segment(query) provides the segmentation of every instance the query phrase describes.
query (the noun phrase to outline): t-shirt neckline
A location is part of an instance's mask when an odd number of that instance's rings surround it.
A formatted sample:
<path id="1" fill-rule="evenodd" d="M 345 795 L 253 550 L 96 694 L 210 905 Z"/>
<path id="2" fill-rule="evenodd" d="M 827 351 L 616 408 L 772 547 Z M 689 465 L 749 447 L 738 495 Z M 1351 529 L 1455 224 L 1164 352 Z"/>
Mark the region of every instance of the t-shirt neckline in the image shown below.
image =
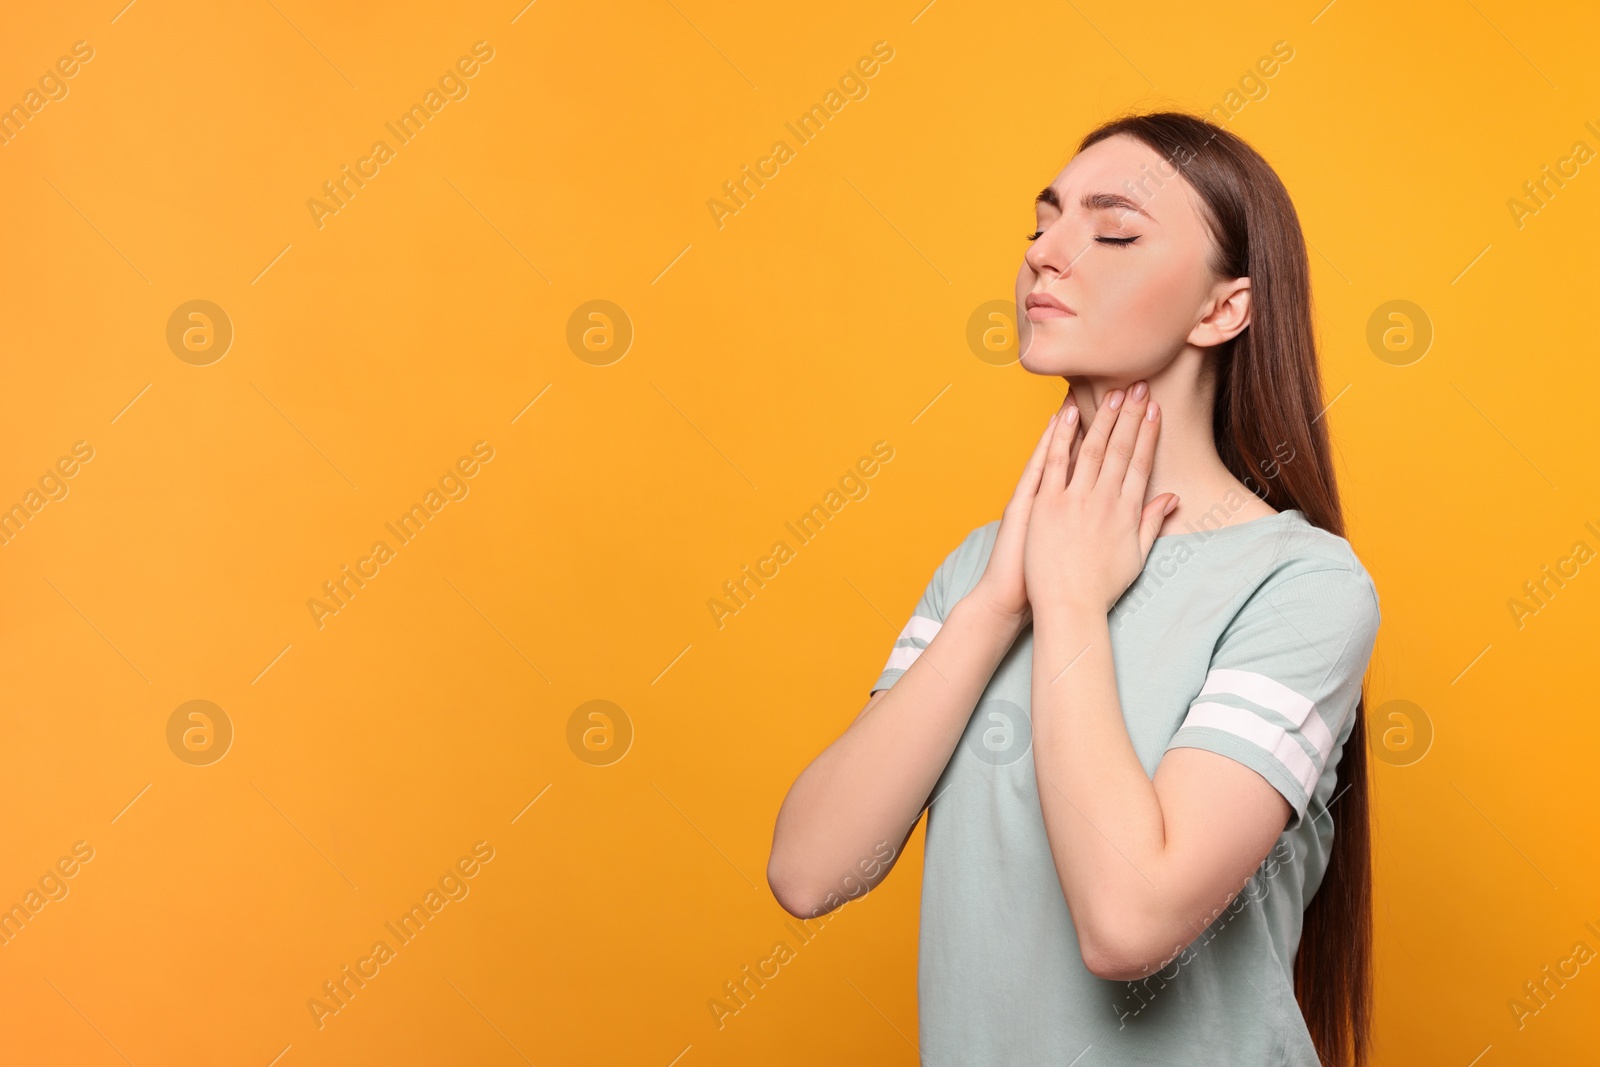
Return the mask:
<path id="1" fill-rule="evenodd" d="M 1295 508 L 1287 508 L 1274 514 L 1210 529 L 1191 530 L 1179 533 L 1158 535 L 1154 542 L 1173 541 L 1189 539 L 1209 539 L 1239 531 L 1263 529 L 1264 524 L 1274 524 L 1289 518 L 1298 521 L 1306 521 L 1303 512 Z"/>

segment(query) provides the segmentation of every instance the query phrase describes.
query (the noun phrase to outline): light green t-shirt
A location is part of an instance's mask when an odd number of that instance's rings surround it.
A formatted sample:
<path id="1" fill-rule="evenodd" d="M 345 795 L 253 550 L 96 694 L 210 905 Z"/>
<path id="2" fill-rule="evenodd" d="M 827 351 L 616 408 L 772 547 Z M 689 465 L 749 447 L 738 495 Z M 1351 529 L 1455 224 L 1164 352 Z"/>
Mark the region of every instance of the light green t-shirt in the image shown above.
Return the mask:
<path id="1" fill-rule="evenodd" d="M 1336 773 L 1380 620 L 1376 588 L 1346 540 L 1315 527 L 1296 509 L 1262 519 L 1157 537 L 1141 573 L 1108 615 L 1118 695 L 1133 746 L 1148 775 L 1172 747 L 1196 747 L 1220 753 L 1257 771 L 1288 799 L 1293 811 L 1281 837 L 1243 890 L 1166 969 L 1134 982 L 1096 978 L 1084 964 L 1043 824 L 1032 756 L 1030 717 L 1032 627 L 1025 629 L 995 671 L 937 785 L 926 832 L 919 957 L 919 1023 L 923 1062 L 934 1067 L 1043 1067 L 1174 1064 L 1227 1067 L 1320 1067 L 1292 986 L 1304 910 L 1325 874 L 1332 840 Z M 955 603 L 972 590 L 984 570 L 998 530 L 998 520 L 977 528 L 938 566 L 873 689 L 890 688 L 932 640 Z"/>

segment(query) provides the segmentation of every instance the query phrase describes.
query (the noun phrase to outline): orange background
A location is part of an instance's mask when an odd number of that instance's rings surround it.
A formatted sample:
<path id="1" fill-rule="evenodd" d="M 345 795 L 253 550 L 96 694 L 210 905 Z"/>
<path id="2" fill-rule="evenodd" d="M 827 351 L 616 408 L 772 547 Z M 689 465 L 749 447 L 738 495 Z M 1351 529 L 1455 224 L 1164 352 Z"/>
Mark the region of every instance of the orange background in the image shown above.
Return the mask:
<path id="1" fill-rule="evenodd" d="M 0 902 L 20 901 L 81 840 L 94 855 L 0 952 L 8 1062 L 143 1064 L 913 1062 L 919 853 L 799 947 L 762 878 L 775 811 L 795 773 L 854 717 L 931 570 L 970 528 L 996 517 L 1062 385 L 973 352 L 966 339 L 973 311 L 1009 295 L 1036 193 L 1092 125 L 1126 108 L 1220 106 L 1280 39 L 1295 53 L 1228 120 L 1279 169 L 1301 212 L 1311 254 L 1329 409 L 1353 543 L 1378 583 L 1384 614 L 1367 699 L 1412 701 L 1435 733 L 1423 759 L 1375 761 L 1380 1063 L 1569 1063 L 1593 1044 L 1600 980 L 1587 965 L 1519 1029 L 1507 1003 L 1600 926 L 1591 655 L 1600 585 L 1586 565 L 1519 628 L 1507 602 L 1600 525 L 1593 431 L 1595 250 L 1600 184 L 1589 162 L 1520 227 L 1507 203 L 1581 141 L 1600 149 L 1595 12 L 1585 5 L 1394 5 L 826 4 L 773 12 L 733 3 L 328 5 L 282 0 L 227 5 L 113 0 L 14 8 L 0 37 L 0 104 L 19 101 L 81 39 L 94 54 L 5 146 L 0 507 L 20 502 L 79 440 L 94 454 L 0 551 L 5 724 Z M 869 487 L 720 629 L 706 605 L 880 440 L 894 450 Z M 307 1005 L 480 840 L 494 858 L 321 1029 Z M 320 228 L 307 205 L 480 40 L 494 58 Z M 494 457 L 320 629 L 307 606 L 481 440 Z M 191 299 L 220 306 L 235 334 L 222 359 L 194 366 L 167 345 L 168 318 Z M 168 720 L 191 699 L 215 703 L 235 732 L 224 758 L 200 767 L 178 759 Z M 595 767 L 568 744 L 568 719 L 588 700 L 614 702 L 634 735 L 621 760 Z M 566 340 L 573 310 L 597 298 L 621 307 L 634 333 L 622 359 L 580 359 Z M 1386 361 L 1366 341 L 1375 309 L 1411 300 L 1435 332 L 1423 358 Z M 808 145 L 785 131 L 881 40 L 894 53 Z M 796 957 L 721 1029 L 706 1004 L 783 938 Z M 782 138 L 795 155 L 720 228 L 706 202 Z"/>

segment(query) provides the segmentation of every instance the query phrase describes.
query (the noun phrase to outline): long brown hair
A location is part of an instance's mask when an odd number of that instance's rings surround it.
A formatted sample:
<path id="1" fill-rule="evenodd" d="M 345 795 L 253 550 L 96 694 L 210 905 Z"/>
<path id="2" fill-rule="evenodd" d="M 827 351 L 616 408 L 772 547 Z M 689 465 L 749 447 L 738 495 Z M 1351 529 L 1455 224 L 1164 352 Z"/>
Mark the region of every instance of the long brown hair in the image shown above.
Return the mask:
<path id="1" fill-rule="evenodd" d="M 1315 526 L 1344 537 L 1344 523 L 1333 468 L 1312 321 L 1312 305 L 1305 242 L 1291 198 L 1271 166 L 1243 140 L 1202 117 L 1171 111 L 1116 118 L 1084 136 L 1077 151 L 1119 133 L 1137 138 L 1168 161 L 1161 182 L 1181 177 L 1197 192 L 1212 239 L 1212 268 L 1219 278 L 1251 278 L 1251 324 L 1216 351 L 1213 429 L 1219 455 L 1231 472 L 1277 510 L 1298 509 Z M 1334 836 L 1327 872 L 1306 909 L 1294 969 L 1295 995 L 1322 1060 L 1331 1067 L 1367 1067 L 1371 1050 L 1372 977 L 1371 838 L 1363 684 L 1350 734 L 1338 767 L 1345 784 L 1332 805 Z M 1283 463 L 1283 447 L 1293 448 Z"/>

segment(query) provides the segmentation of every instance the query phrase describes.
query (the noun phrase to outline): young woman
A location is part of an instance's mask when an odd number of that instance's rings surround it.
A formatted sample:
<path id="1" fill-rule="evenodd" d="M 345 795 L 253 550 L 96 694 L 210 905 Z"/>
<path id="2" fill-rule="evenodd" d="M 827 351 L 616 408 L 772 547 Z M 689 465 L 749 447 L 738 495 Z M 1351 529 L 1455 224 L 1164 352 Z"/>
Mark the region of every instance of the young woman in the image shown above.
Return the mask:
<path id="1" fill-rule="evenodd" d="M 1037 198 L 1037 226 L 1016 281 L 1021 366 L 1070 383 L 1000 519 L 973 529 L 935 571 L 859 716 L 795 781 L 778 815 L 767 878 L 782 907 L 801 918 L 824 913 L 880 883 L 927 809 L 918 988 L 922 1056 L 929 1065 L 1201 1064 L 1360 1067 L 1369 1054 L 1371 916 L 1363 680 L 1380 621 L 1376 588 L 1343 534 L 1316 357 L 1305 245 L 1291 200 L 1273 170 L 1239 138 L 1195 116 L 1162 113 L 1118 119 L 1085 136 L 1071 162 Z"/>

